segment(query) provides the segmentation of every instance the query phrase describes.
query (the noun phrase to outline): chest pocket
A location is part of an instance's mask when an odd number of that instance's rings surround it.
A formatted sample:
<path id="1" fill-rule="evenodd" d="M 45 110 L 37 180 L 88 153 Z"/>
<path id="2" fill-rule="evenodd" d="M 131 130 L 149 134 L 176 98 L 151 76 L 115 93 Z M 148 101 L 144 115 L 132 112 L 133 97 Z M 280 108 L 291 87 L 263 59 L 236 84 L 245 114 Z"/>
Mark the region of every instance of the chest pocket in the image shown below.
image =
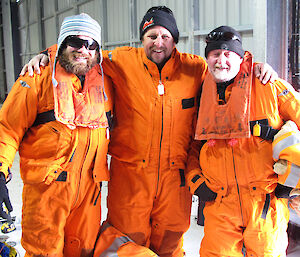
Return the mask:
<path id="1" fill-rule="evenodd" d="M 193 97 L 194 98 L 182 99 L 182 109 L 187 109 L 191 108 L 195 106 L 195 98 Z"/>
<path id="2" fill-rule="evenodd" d="M 195 136 L 192 134 L 193 128 L 193 121 L 195 117 L 196 113 L 196 100 L 194 96 L 190 98 L 180 99 L 172 99 L 172 116 L 171 121 L 172 119 L 171 132 L 171 144 L 172 148 L 171 152 L 171 156 L 176 156 L 180 155 L 183 161 L 185 160 L 189 145 L 191 139 Z"/>

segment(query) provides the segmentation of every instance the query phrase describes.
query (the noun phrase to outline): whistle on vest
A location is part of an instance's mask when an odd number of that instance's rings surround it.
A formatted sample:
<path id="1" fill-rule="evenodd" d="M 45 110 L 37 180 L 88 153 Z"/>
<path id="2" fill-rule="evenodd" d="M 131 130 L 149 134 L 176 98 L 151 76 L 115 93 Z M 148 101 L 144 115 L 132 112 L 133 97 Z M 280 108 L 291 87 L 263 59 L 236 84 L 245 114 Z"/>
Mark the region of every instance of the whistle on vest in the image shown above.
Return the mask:
<path id="1" fill-rule="evenodd" d="M 253 127 L 253 136 L 255 136 L 259 137 L 261 134 L 261 127 L 259 123 L 257 121 L 256 123 Z"/>

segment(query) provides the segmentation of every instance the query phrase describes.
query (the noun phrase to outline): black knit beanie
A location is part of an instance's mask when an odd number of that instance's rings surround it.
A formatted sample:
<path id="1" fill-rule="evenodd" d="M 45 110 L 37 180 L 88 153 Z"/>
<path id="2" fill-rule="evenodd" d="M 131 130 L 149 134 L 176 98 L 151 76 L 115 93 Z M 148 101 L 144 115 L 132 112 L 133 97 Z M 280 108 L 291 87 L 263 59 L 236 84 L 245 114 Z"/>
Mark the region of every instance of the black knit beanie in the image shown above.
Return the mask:
<path id="1" fill-rule="evenodd" d="M 175 18 L 172 11 L 167 7 L 165 6 L 157 6 L 149 9 L 144 16 L 140 25 L 140 38 L 142 41 L 142 38 L 145 33 L 148 29 L 149 28 L 156 25 L 161 26 L 165 28 L 170 32 L 173 37 L 175 43 L 178 44 L 179 34 Z"/>
<path id="2" fill-rule="evenodd" d="M 209 33 L 206 38 L 206 42 L 207 44 L 205 50 L 205 57 L 207 58 L 209 52 L 216 49 L 222 49 L 232 51 L 236 53 L 243 58 L 245 51 L 243 50 L 241 37 L 239 33 L 234 29 L 232 27 L 226 26 L 220 26 Z"/>

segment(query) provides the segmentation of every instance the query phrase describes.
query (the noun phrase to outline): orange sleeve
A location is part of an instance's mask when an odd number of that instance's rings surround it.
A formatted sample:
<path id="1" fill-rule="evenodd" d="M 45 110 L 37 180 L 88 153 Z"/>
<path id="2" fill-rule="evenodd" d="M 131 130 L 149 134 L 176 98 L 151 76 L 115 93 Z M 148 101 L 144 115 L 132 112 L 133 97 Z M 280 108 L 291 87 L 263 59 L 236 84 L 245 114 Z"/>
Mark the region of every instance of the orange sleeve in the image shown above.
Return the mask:
<path id="1" fill-rule="evenodd" d="M 32 78 L 26 75 L 20 77 L 14 84 L 0 111 L 0 164 L 1 162 L 0 171 L 3 172 L 8 177 L 8 170 L 12 165 L 15 156 L 23 137 L 27 130 L 33 123 L 36 117 L 38 105 L 37 92 L 35 84 L 36 82 L 36 74 Z"/>
<path id="2" fill-rule="evenodd" d="M 297 125 L 299 130 L 300 128 L 300 93 L 296 91 L 295 90 L 289 83 L 281 79 L 278 79 L 273 83 L 276 88 L 277 92 L 278 101 L 280 114 L 283 118 L 285 121 L 290 120 L 294 121 Z"/>
<path id="3" fill-rule="evenodd" d="M 104 75 L 104 90 L 107 97 L 107 101 L 105 103 L 105 111 L 107 112 L 111 112 L 111 115 L 113 115 L 114 111 L 114 92 L 113 83 L 110 77 Z"/>

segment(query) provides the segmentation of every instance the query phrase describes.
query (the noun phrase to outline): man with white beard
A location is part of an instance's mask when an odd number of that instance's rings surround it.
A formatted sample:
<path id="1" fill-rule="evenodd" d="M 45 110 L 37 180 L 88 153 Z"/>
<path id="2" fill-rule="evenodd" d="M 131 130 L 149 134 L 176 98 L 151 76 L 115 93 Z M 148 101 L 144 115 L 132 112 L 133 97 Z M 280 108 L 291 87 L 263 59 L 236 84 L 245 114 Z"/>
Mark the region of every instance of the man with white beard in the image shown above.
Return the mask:
<path id="1" fill-rule="evenodd" d="M 195 137 L 189 156 L 187 166 L 187 180 L 191 192 L 199 197 L 201 202 L 205 202 L 204 212 L 204 236 L 201 243 L 200 256 L 284 256 L 288 243 L 286 230 L 289 217 L 289 212 L 286 197 L 295 204 L 300 197 L 290 196 L 291 189 L 285 188 L 279 183 L 278 176 L 273 169 L 272 143 L 274 136 L 286 121 L 291 120 L 296 123 L 296 128 L 300 128 L 300 97 L 290 84 L 281 79 L 263 85 L 255 76 L 253 70 L 253 58 L 251 53 L 243 49 L 241 36 L 236 30 L 227 26 L 222 26 L 213 30 L 207 35 L 205 53 L 209 72 L 206 77 L 203 84 L 197 123 Z"/>

